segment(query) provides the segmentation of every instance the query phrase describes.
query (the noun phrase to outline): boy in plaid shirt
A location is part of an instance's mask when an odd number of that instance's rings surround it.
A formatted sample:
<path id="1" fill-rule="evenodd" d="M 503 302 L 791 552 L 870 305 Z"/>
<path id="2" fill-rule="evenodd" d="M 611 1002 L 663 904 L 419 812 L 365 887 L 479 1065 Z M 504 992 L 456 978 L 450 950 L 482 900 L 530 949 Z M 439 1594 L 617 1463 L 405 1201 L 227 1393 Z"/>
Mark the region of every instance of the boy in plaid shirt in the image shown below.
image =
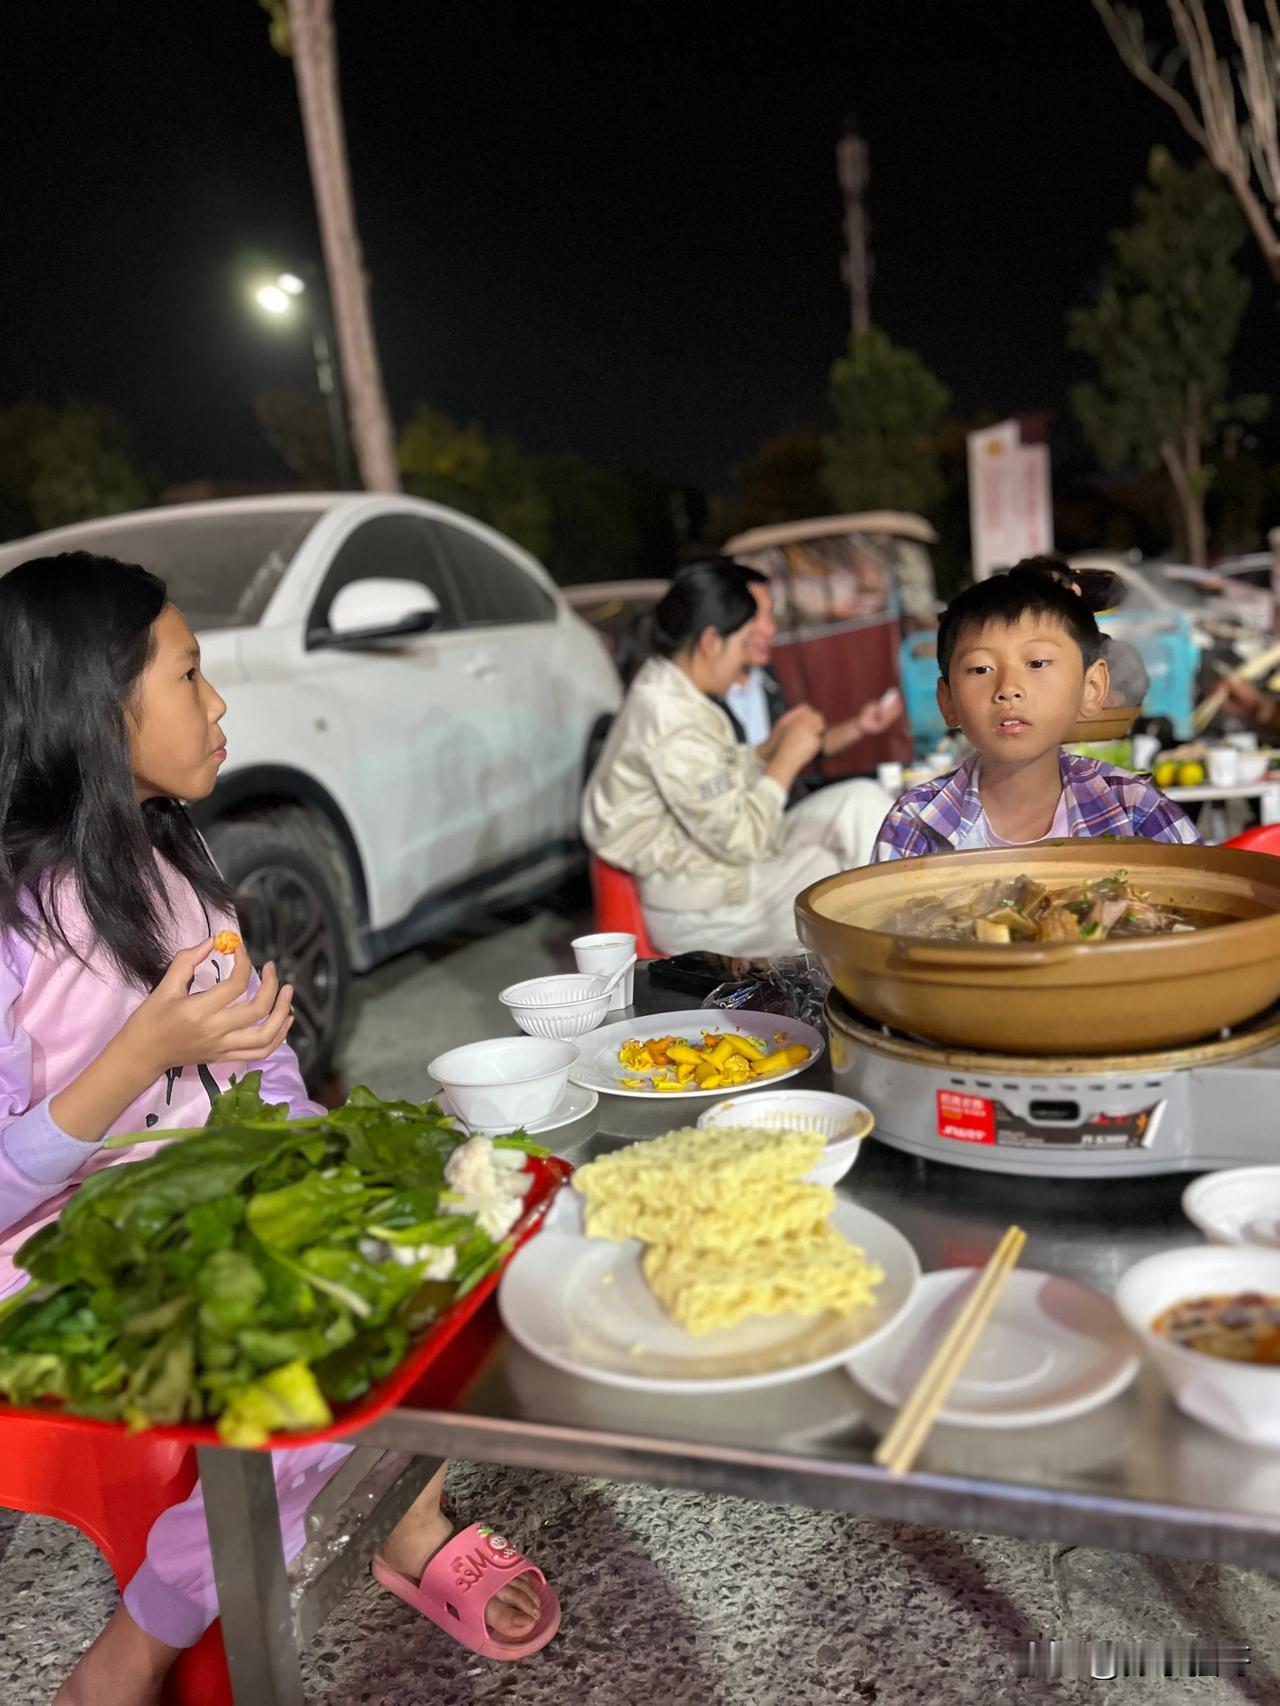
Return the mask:
<path id="1" fill-rule="evenodd" d="M 938 631 L 939 705 L 949 727 L 959 726 L 976 753 L 955 772 L 912 789 L 899 799 L 882 825 L 873 856 L 875 862 L 934 853 L 1027 845 L 1053 838 L 1112 835 L 1195 844 L 1200 838 L 1189 818 L 1146 777 L 1062 751 L 1062 743 L 1076 722 L 1104 706 L 1110 686 L 1102 636 L 1093 610 L 1106 607 L 1106 595 L 1051 558 L 1034 558 L 965 590 L 946 609 Z"/>

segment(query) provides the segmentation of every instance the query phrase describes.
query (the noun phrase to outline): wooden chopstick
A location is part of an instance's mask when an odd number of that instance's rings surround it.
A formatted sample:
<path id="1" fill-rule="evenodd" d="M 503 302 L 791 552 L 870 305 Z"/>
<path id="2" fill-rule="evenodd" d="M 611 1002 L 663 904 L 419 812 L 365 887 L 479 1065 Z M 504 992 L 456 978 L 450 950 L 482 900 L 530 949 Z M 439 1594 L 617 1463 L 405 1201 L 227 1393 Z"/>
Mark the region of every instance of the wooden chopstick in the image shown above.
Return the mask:
<path id="1" fill-rule="evenodd" d="M 990 1318 L 1000 1294 L 1025 1245 L 1027 1234 L 1013 1225 L 1006 1230 L 965 1303 L 935 1351 L 929 1363 L 873 1454 L 873 1461 L 898 1475 L 910 1469 L 951 1389 Z"/>

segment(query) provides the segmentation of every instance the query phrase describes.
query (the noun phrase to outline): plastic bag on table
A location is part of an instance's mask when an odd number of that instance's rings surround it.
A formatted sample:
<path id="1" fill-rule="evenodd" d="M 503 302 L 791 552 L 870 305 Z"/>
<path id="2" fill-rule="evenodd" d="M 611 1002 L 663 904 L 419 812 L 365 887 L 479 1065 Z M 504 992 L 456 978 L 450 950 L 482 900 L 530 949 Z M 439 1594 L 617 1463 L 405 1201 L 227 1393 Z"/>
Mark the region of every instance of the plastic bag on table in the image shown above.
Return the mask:
<path id="1" fill-rule="evenodd" d="M 739 975 L 720 984 L 707 998 L 707 1004 L 725 1009 L 754 1011 L 786 1016 L 817 1027 L 823 1027 L 824 1005 L 832 982 L 822 962 L 811 954 L 801 953 L 766 965 L 744 966 Z"/>

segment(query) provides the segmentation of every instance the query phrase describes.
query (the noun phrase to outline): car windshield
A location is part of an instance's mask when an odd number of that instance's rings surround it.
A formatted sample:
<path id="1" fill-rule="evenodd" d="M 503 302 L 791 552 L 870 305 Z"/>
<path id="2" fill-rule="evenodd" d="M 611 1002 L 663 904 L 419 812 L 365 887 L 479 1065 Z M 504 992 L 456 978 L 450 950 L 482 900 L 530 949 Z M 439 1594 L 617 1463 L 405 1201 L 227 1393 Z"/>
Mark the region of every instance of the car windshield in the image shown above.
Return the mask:
<path id="1" fill-rule="evenodd" d="M 197 630 L 251 625 L 259 620 L 291 559 L 327 506 L 319 505 L 222 514 L 161 516 L 124 524 L 97 522 L 64 532 L 58 543 L 58 550 L 95 552 L 143 565 L 165 581 L 172 600 Z M 14 566 L 31 554 L 8 546 L 0 559 L 0 571 Z"/>

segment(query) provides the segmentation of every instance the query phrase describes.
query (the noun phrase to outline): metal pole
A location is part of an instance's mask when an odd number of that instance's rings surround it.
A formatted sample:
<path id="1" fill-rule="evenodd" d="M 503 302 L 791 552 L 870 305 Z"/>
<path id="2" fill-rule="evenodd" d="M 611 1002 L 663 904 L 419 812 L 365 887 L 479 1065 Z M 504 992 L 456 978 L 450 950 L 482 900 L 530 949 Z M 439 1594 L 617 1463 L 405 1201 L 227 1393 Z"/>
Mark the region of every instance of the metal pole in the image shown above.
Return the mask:
<path id="1" fill-rule="evenodd" d="M 197 1452 L 224 1641 L 235 1706 L 306 1706 L 291 1609 L 290 1585 L 283 1553 L 272 1458 L 271 1454 L 200 1445 Z"/>
<path id="2" fill-rule="evenodd" d="M 837 173 L 843 195 L 846 251 L 842 261 L 842 276 L 850 293 L 851 329 L 856 336 L 866 332 L 871 325 L 869 299 L 872 266 L 863 199 L 869 179 L 868 147 L 850 122 L 837 147 Z"/>
<path id="3" fill-rule="evenodd" d="M 313 317 L 312 339 L 317 385 L 326 402 L 338 487 L 343 490 L 353 489 L 353 483 L 349 443 L 341 392 L 336 380 L 330 344 L 317 310 Z"/>

